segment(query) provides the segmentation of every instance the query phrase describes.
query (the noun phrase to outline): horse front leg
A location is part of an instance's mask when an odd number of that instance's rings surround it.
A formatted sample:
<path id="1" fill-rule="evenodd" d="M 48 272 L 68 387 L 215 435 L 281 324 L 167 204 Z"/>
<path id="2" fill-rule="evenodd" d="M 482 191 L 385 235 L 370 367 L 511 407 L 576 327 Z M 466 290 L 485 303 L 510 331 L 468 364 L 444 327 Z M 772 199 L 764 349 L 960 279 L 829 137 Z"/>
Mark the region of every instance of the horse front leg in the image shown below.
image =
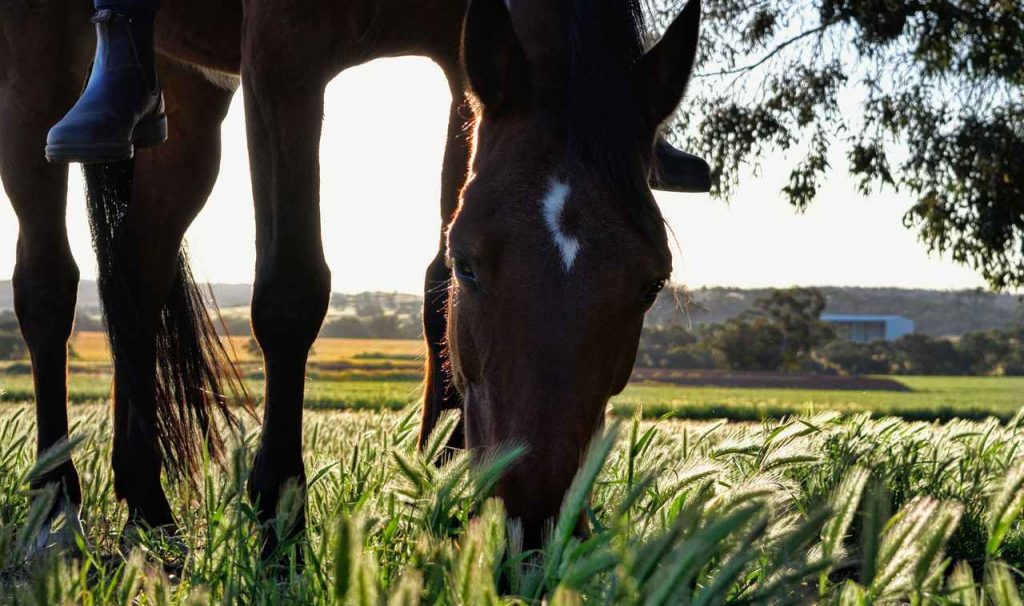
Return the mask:
<path id="1" fill-rule="evenodd" d="M 87 6 L 72 8 L 56 5 L 32 8 L 22 3 L 0 3 L 0 96 L 0 176 L 19 223 L 13 283 L 15 312 L 31 358 L 36 404 L 37 454 L 42 454 L 69 437 L 67 345 L 74 321 L 79 271 L 69 248 L 65 220 L 68 167 L 48 164 L 43 153 L 48 129 L 74 103 L 87 67 L 90 47 Z M 34 542 L 37 548 L 46 548 L 54 541 L 65 546 L 82 532 L 79 518 L 82 496 L 79 474 L 70 458 L 32 483 L 32 489 L 54 488 L 56 499 Z M 65 514 L 65 527 L 56 535 L 50 533 L 59 514 Z"/>
<path id="2" fill-rule="evenodd" d="M 448 70 L 452 93 L 447 138 L 442 170 L 440 203 L 441 229 L 438 252 L 426 271 L 424 288 L 423 327 L 427 350 L 426 371 L 419 438 L 421 449 L 444 411 L 461 409 L 461 399 L 447 373 L 445 357 L 446 316 L 451 271 L 447 265 L 446 233 L 458 204 L 460 193 L 466 181 L 469 157 L 471 109 L 465 99 L 461 81 L 454 70 Z M 464 448 L 463 426 L 461 421 L 448 443 L 451 448 Z"/>
<path id="3" fill-rule="evenodd" d="M 48 120 L 40 120 L 30 135 L 22 139 L 18 130 L 31 123 L 21 122 L 6 129 L 5 116 L 0 116 L 0 129 L 6 133 L 0 140 L 0 159 L 38 157 L 40 162 L 26 161 L 35 166 L 16 168 L 4 160 L 1 167 L 5 185 L 19 220 L 16 261 L 13 277 L 14 303 L 20 327 L 31 357 L 36 406 L 37 455 L 41 455 L 69 437 L 68 404 L 67 344 L 73 327 L 79 272 L 69 248 L 65 224 L 67 166 L 46 166 L 38 152 L 39 143 L 45 140 Z M 72 460 L 68 459 L 32 482 L 32 489 L 56 488 L 55 501 L 37 537 L 36 548 L 46 548 L 50 543 L 53 523 L 59 514 L 65 513 L 65 531 L 56 537 L 58 543 L 69 544 L 81 530 L 79 516 L 82 498 L 79 475 Z"/>
<path id="4" fill-rule="evenodd" d="M 283 553 L 301 559 L 302 553 L 295 543 L 305 530 L 305 474 L 302 453 L 302 409 L 306 359 L 325 317 L 330 295 L 330 274 L 323 255 L 319 210 L 319 152 L 325 80 L 309 74 L 316 62 L 297 61 L 293 51 L 309 46 L 289 44 L 275 20 L 261 24 L 261 11 L 254 7 L 247 15 L 248 28 L 244 30 L 242 78 L 255 208 L 257 257 L 252 307 L 252 328 L 263 353 L 266 382 L 264 417 L 257 454 L 249 477 L 248 492 L 263 525 L 261 557 L 266 561 Z M 295 498 L 282 499 L 287 489 L 296 490 Z M 279 510 L 287 502 L 292 510 Z"/>

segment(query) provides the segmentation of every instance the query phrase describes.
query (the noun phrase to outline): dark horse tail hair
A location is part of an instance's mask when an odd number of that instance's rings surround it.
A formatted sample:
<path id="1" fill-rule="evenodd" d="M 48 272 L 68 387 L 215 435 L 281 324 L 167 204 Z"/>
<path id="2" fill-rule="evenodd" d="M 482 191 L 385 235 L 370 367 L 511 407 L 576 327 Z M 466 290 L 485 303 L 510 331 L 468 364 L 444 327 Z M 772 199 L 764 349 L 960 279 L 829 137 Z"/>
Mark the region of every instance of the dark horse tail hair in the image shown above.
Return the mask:
<path id="1" fill-rule="evenodd" d="M 125 276 L 117 250 L 119 232 L 129 204 L 132 190 L 133 160 L 84 166 L 88 211 L 98 266 L 98 287 L 115 369 L 115 384 L 131 393 L 118 395 L 121 400 L 127 399 L 131 407 L 154 407 L 150 409 L 137 409 L 132 419 L 146 418 L 153 421 L 131 428 L 157 444 L 163 465 L 170 479 L 197 485 L 206 451 L 214 461 L 223 461 L 224 441 L 215 416 L 215 411 L 234 427 L 238 421 L 230 405 L 238 402 L 251 413 L 252 403 L 240 373 L 218 336 L 203 295 L 193 278 L 184 248 L 179 253 L 176 277 L 158 317 L 144 317 L 148 312 L 134 304 L 132 288 Z M 131 358 L 139 349 L 132 347 L 146 325 L 152 325 L 155 332 L 155 374 L 134 369 Z M 130 375 L 118 377 L 117 372 Z"/>

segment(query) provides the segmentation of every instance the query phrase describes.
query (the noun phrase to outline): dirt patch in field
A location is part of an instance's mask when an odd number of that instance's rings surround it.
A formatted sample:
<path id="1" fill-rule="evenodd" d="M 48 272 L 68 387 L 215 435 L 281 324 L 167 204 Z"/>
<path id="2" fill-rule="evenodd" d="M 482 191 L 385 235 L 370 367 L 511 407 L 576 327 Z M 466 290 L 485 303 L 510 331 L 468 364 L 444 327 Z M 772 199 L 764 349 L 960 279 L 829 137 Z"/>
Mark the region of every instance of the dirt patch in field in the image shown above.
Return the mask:
<path id="1" fill-rule="evenodd" d="M 908 392 L 913 390 L 897 380 L 876 377 L 825 375 L 806 373 L 796 373 L 741 371 L 662 369 L 637 368 L 632 375 L 632 381 L 653 381 L 695 386 L 735 388 L 768 388 L 853 391 L 893 391 Z"/>

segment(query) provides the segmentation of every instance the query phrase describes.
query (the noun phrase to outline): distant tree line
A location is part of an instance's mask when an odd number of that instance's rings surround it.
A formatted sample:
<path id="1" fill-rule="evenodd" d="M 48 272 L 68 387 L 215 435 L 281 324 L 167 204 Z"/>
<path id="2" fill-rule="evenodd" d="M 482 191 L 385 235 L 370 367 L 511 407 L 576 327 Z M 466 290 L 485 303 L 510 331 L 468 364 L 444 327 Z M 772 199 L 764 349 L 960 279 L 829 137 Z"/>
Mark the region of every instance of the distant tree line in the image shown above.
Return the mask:
<path id="1" fill-rule="evenodd" d="M 827 301 L 820 291 L 811 287 L 769 291 L 767 295 L 756 300 L 751 308 L 728 321 L 700 327 L 692 332 L 678 325 L 648 327 L 644 329 L 638 354 L 638 365 L 650 367 L 691 368 L 722 368 L 740 370 L 805 370 L 811 353 L 817 348 L 835 339 L 835 335 L 829 326 L 819 319 Z"/>
<path id="2" fill-rule="evenodd" d="M 323 338 L 379 339 L 419 339 L 422 335 L 421 323 L 418 316 L 402 316 L 377 310 L 371 315 L 345 315 L 327 319 L 324 323 L 319 336 Z M 225 316 L 223 323 L 229 335 L 236 336 L 244 336 L 252 334 L 248 316 L 242 315 Z"/>
<path id="3" fill-rule="evenodd" d="M 982 331 L 969 333 L 956 340 L 937 338 L 912 333 L 892 342 L 880 341 L 864 344 L 836 341 L 815 352 L 815 361 L 824 368 L 846 374 L 960 375 L 1024 376 L 1024 328 Z"/>
<path id="4" fill-rule="evenodd" d="M 1008 328 L 972 331 L 953 339 L 914 333 L 896 341 L 861 344 L 838 340 L 828 325 L 819 320 L 832 289 L 796 288 L 779 290 L 763 290 L 754 302 L 738 301 L 745 307 L 728 320 L 686 327 L 677 323 L 665 323 L 666 313 L 650 317 L 641 339 L 636 365 L 643 367 L 687 369 L 777 370 L 853 374 L 1024 375 L 1024 321 L 1019 320 Z M 410 301 L 399 301 L 410 313 L 395 313 L 394 308 L 377 305 L 371 296 L 359 296 L 348 302 L 358 315 L 334 316 L 325 323 L 320 336 L 340 338 L 421 339 L 421 322 Z M 0 312 L 0 360 L 19 360 L 29 357 L 12 310 Z M 250 336 L 249 316 L 243 314 L 226 314 L 222 319 L 229 335 Z M 102 330 L 102 324 L 94 317 L 82 313 L 76 321 L 76 330 Z M 974 299 L 984 306 L 993 300 L 980 294 Z M 715 289 L 724 299 L 728 289 Z M 963 315 L 971 315 L 971 308 L 963 307 Z"/>
<path id="5" fill-rule="evenodd" d="M 826 299 L 827 305 L 823 313 L 854 314 L 894 314 L 913 318 L 916 332 L 934 336 L 958 336 L 969 332 L 1008 328 L 1024 322 L 1024 303 L 1019 295 L 995 293 L 981 289 L 949 291 L 893 288 L 843 287 L 815 287 Z M 753 308 L 755 301 L 771 294 L 772 289 L 764 288 L 754 289 L 722 287 L 707 287 L 690 290 L 666 290 L 649 313 L 645 323 L 650 326 L 675 324 L 700 325 L 726 322 Z"/>
<path id="6" fill-rule="evenodd" d="M 14 313 L 11 311 L 4 311 L 0 313 L 0 360 L 20 360 L 28 357 L 28 351 L 20 332 L 19 325 Z"/>
<path id="7" fill-rule="evenodd" d="M 421 335 L 421 324 L 418 316 L 399 315 L 378 310 L 369 315 L 347 315 L 330 317 L 324 322 L 319 336 L 325 338 L 380 339 L 419 339 Z M 249 316 L 245 314 L 231 314 L 222 316 L 223 332 L 235 336 L 251 336 L 251 329 Z"/>
<path id="8" fill-rule="evenodd" d="M 916 331 L 933 336 L 954 336 L 977 331 L 1008 328 L 1024 322 L 1024 303 L 1019 295 L 993 293 L 982 289 L 951 291 L 892 288 L 841 287 L 817 287 L 829 303 L 823 313 L 876 314 L 898 314 L 914 319 Z M 746 289 L 727 287 L 709 287 L 690 290 L 667 289 L 647 315 L 646 325 L 663 326 L 682 323 L 696 326 L 726 322 L 751 309 L 755 301 L 770 294 L 771 289 Z M 377 315 L 394 315 L 407 325 L 419 324 L 422 296 L 397 293 L 372 292 L 355 294 L 333 293 L 328 324 L 338 315 L 365 318 Z M 247 302 L 251 286 L 214 284 L 213 288 L 229 334 L 246 337 L 250 332 Z M 94 281 L 82 280 L 75 324 L 75 331 L 104 331 Z M 10 281 L 0 281 L 0 313 L 13 307 Z"/>
<path id="9" fill-rule="evenodd" d="M 341 338 L 392 339 L 419 339 L 422 335 L 421 324 L 417 316 L 400 316 L 393 314 L 378 313 L 370 316 L 342 316 L 326 322 L 320 333 L 320 337 Z"/>
<path id="10" fill-rule="evenodd" d="M 819 319 L 826 299 L 817 289 L 794 288 L 773 291 L 756 301 L 751 309 L 730 320 L 689 330 L 681 325 L 649 326 L 644 329 L 637 361 L 638 366 L 685 369 L 710 369 L 819 372 L 845 374 L 1024 375 L 1024 325 L 1011 328 L 970 332 L 955 340 L 914 333 L 891 342 L 881 341 L 862 344 L 837 339 L 830 327 Z"/>

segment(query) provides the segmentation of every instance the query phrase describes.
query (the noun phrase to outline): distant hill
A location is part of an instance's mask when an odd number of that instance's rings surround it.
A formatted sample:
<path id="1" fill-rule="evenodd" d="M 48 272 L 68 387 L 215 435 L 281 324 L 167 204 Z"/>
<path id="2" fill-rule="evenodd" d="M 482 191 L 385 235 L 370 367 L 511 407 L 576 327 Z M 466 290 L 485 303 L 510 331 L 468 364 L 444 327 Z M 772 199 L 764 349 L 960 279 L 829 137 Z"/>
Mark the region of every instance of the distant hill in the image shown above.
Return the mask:
<path id="1" fill-rule="evenodd" d="M 827 313 L 899 314 L 914 319 L 917 331 L 934 336 L 955 336 L 971 331 L 1004 327 L 1024 321 L 1024 306 L 1019 295 L 995 294 L 978 290 L 946 291 L 890 288 L 820 287 L 828 300 Z M 660 325 L 678 323 L 696 325 L 726 321 L 750 308 L 756 299 L 765 295 L 769 289 L 748 289 L 716 287 L 663 293 L 648 316 L 647 324 Z M 384 314 L 415 316 L 419 314 L 422 298 L 417 295 L 397 293 L 368 292 L 356 294 L 333 293 L 330 313 L 366 317 Z M 223 309 L 248 307 L 251 295 L 251 286 L 247 284 L 213 284 L 213 289 L 218 305 Z M 99 301 L 95 281 L 82 281 L 79 290 L 79 326 L 89 326 L 85 316 L 96 317 L 99 311 Z M 13 309 L 13 299 L 10 281 L 0 281 L 0 311 Z"/>
<path id="2" fill-rule="evenodd" d="M 1019 295 L 998 294 L 977 290 L 946 291 L 896 288 L 818 287 L 828 300 L 825 313 L 848 314 L 893 314 L 905 316 L 915 321 L 915 331 L 934 336 L 955 336 L 972 331 L 1006 327 L 1024 321 L 1024 306 Z M 655 325 L 680 324 L 698 325 L 725 321 L 752 307 L 754 301 L 768 293 L 768 289 L 748 289 L 717 287 L 664 293 L 648 316 L 647 323 Z"/>
<path id="3" fill-rule="evenodd" d="M 251 285 L 245 284 L 214 284 L 213 287 L 215 296 L 219 306 L 227 307 L 248 306 L 251 293 Z M 100 305 L 97 284 L 94 280 L 81 280 L 79 285 L 77 305 L 79 309 L 91 313 L 98 313 Z M 13 309 L 13 292 L 11 280 L 0 280 L 0 311 Z"/>

